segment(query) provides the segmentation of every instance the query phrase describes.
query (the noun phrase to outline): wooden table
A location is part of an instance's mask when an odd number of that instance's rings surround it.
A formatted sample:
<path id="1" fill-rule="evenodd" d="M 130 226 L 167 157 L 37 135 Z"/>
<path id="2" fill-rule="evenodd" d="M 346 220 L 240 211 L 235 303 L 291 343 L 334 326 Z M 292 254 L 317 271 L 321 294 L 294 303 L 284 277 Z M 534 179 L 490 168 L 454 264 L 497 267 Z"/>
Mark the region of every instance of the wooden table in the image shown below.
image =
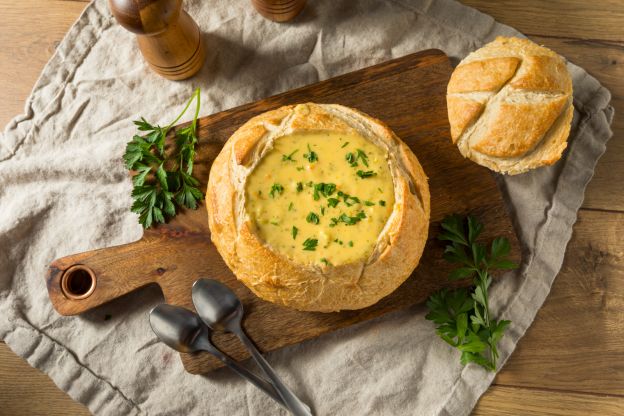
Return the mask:
<path id="1" fill-rule="evenodd" d="M 478 415 L 624 415 L 624 116 L 624 5 L 621 0 L 549 0 L 499 1 L 465 0 L 464 2 L 523 32 L 535 41 L 551 48 L 587 70 L 612 91 L 616 115 L 613 125 L 614 134 L 590 184 L 560 273 L 547 300 L 511 358 L 473 412 Z M 86 0 L 0 0 L 3 18 L 0 27 L 0 126 L 22 111 L 24 102 L 42 68 L 67 30 L 87 4 Z M 88 414 L 87 410 L 60 391 L 47 376 L 32 368 L 0 342 L 0 413 L 15 415 L 75 415 Z"/>

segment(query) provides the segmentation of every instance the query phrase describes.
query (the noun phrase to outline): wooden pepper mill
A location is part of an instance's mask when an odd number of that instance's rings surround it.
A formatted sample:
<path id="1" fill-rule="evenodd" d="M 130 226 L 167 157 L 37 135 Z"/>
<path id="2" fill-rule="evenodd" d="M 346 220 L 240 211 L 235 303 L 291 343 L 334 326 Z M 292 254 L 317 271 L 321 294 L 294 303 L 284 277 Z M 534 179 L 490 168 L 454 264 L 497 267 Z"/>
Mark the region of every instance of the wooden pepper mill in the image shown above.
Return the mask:
<path id="1" fill-rule="evenodd" d="M 109 6 L 117 21 L 126 29 L 137 34 L 138 45 L 145 60 L 154 71 L 167 79 L 176 80 L 186 79 L 197 73 L 203 64 L 205 58 L 205 54 L 201 31 L 196 23 L 182 8 L 182 0 L 109 0 Z"/>
<path id="2" fill-rule="evenodd" d="M 251 0 L 253 5 L 260 14 L 266 18 L 278 22 L 285 22 L 290 20 L 297 16 L 303 9 L 306 3 L 306 0 Z"/>

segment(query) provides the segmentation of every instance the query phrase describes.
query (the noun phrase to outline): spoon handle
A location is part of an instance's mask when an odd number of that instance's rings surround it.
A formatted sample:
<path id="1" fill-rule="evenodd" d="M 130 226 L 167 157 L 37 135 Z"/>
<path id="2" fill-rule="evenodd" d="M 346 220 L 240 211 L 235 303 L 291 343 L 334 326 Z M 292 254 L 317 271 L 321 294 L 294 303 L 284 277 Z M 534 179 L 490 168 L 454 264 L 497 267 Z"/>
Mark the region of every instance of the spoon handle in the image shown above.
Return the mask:
<path id="1" fill-rule="evenodd" d="M 210 344 L 204 344 L 203 342 L 201 346 L 203 350 L 208 352 L 214 356 L 222 362 L 229 368 L 241 377 L 246 380 L 265 393 L 287 410 L 289 410 L 282 399 L 277 393 L 273 385 L 248 370 L 232 359 L 217 348 Z"/>
<path id="2" fill-rule="evenodd" d="M 269 379 L 288 408 L 295 416 L 312 416 L 312 413 L 309 407 L 298 398 L 287 386 L 283 384 L 279 377 L 257 349 L 253 343 L 246 335 L 243 330 L 237 328 L 237 330 L 233 331 L 249 351 L 256 362 Z"/>

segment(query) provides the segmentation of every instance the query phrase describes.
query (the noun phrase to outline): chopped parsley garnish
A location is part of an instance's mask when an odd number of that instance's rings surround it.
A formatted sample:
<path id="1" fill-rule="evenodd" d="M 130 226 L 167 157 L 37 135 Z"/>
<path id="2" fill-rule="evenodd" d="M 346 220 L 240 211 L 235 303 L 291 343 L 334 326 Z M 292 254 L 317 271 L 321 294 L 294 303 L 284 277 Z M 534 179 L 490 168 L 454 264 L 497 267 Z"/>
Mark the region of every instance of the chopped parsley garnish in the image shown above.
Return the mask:
<path id="1" fill-rule="evenodd" d="M 309 238 L 305 240 L 303 244 L 303 250 L 308 251 L 315 251 L 318 244 L 318 239 L 315 239 Z"/>
<path id="2" fill-rule="evenodd" d="M 324 215 L 325 213 L 325 207 L 321 206 L 320 209 L 321 215 Z"/>
<path id="3" fill-rule="evenodd" d="M 372 171 L 365 171 L 359 170 L 356 172 L 359 177 L 363 179 L 366 178 L 371 177 L 376 175 L 376 173 Z"/>
<path id="4" fill-rule="evenodd" d="M 303 186 L 302 182 L 297 182 L 296 189 L 297 192 L 301 192 L 303 190 Z"/>
<path id="5" fill-rule="evenodd" d="M 330 225 L 328 226 L 332 227 L 336 226 L 338 223 L 342 222 L 346 225 L 355 225 L 363 219 L 367 217 L 364 211 L 360 211 L 356 216 L 350 216 L 344 213 L 339 216 L 340 217 L 335 218 L 331 218 Z"/>
<path id="6" fill-rule="evenodd" d="M 371 206 L 376 205 L 373 202 L 369 201 L 364 201 L 364 204 L 367 206 Z"/>
<path id="7" fill-rule="evenodd" d="M 357 166 L 356 156 L 352 153 L 351 152 L 347 153 L 345 157 L 346 161 L 350 164 L 351 167 L 353 167 Z"/>
<path id="8" fill-rule="evenodd" d="M 279 225 L 279 222 L 275 220 L 273 220 L 269 222 L 272 223 L 270 224 L 277 226 Z"/>
<path id="9" fill-rule="evenodd" d="M 291 201 L 288 207 L 288 211 L 292 211 L 294 207 L 294 203 L 292 202 Z"/>
<path id="10" fill-rule="evenodd" d="M 333 208 L 334 206 L 335 208 L 340 201 L 338 199 L 334 198 L 328 198 L 328 206 Z"/>
<path id="11" fill-rule="evenodd" d="M 303 171 L 304 169 L 304 167 L 302 166 L 300 166 L 296 168 L 298 172 L 299 171 Z"/>
<path id="12" fill-rule="evenodd" d="M 295 153 L 298 152 L 298 148 L 288 155 L 282 155 L 282 161 L 289 161 L 294 162 L 294 159 L 292 158 Z"/>
<path id="13" fill-rule="evenodd" d="M 318 161 L 318 156 L 316 152 L 312 151 L 309 144 L 307 145 L 308 151 L 308 153 L 305 153 L 304 156 L 307 160 L 311 163 Z"/>
<path id="14" fill-rule="evenodd" d="M 296 237 L 298 233 L 298 228 L 294 226 L 292 226 L 291 233 L 293 239 L 296 239 Z"/>
<path id="15" fill-rule="evenodd" d="M 320 195 L 322 195 L 326 198 L 330 196 L 334 193 L 336 189 L 336 185 L 332 183 L 316 183 L 318 184 L 314 184 L 314 189 L 313 198 L 314 200 L 318 200 L 320 199 Z"/>
<path id="16" fill-rule="evenodd" d="M 326 258 L 322 258 L 319 260 L 327 266 L 331 265 L 331 264 Z"/>
<path id="17" fill-rule="evenodd" d="M 378 188 L 378 190 L 380 193 L 384 193 L 383 192 L 381 188 Z"/>
<path id="18" fill-rule="evenodd" d="M 349 143 L 350 142 L 345 142 L 341 147 L 341 148 L 345 148 Z"/>
<path id="19" fill-rule="evenodd" d="M 319 224 L 320 218 L 319 220 L 319 216 L 316 213 L 312 212 L 311 212 L 307 215 L 306 220 L 308 223 Z"/>
<path id="20" fill-rule="evenodd" d="M 364 166 L 368 167 L 368 157 L 365 152 L 360 149 L 357 149 L 357 158 L 363 162 Z"/>
<path id="21" fill-rule="evenodd" d="M 368 167 L 368 157 L 364 151 L 360 149 L 357 149 L 355 154 L 351 152 L 347 153 L 345 156 L 346 161 L 350 164 L 351 167 L 355 167 L 358 166 L 358 160 L 366 167 Z"/>
<path id="22" fill-rule="evenodd" d="M 276 192 L 278 196 L 282 194 L 284 190 L 284 188 L 282 185 L 275 183 L 274 183 L 271 188 L 270 194 L 271 198 L 275 198 L 275 197 Z"/>
<path id="23" fill-rule="evenodd" d="M 338 196 L 343 198 L 345 204 L 350 207 L 351 206 L 355 204 L 360 202 L 359 198 L 351 196 L 339 190 L 338 195 Z"/>
<path id="24" fill-rule="evenodd" d="M 353 247 L 353 241 L 349 241 L 348 243 L 349 247 Z"/>
<path id="25" fill-rule="evenodd" d="M 380 200 L 379 203 L 380 206 L 386 206 L 386 201 L 382 200 Z"/>

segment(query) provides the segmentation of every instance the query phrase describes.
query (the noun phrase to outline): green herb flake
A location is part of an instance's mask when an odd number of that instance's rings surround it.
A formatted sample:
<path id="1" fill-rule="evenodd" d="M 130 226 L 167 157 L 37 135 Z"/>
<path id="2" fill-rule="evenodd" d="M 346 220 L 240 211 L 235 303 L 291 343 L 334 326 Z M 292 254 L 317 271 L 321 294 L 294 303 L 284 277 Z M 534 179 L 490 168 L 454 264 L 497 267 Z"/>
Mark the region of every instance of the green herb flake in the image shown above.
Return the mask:
<path id="1" fill-rule="evenodd" d="M 311 212 L 307 215 L 306 220 L 309 224 L 310 223 L 317 225 L 318 225 L 320 221 L 319 217 L 316 213 L 312 212 Z"/>
<path id="2" fill-rule="evenodd" d="M 369 206 L 371 206 L 375 205 L 373 202 L 365 200 L 364 203 L 364 205 Z"/>
<path id="3" fill-rule="evenodd" d="M 342 148 L 344 148 L 349 145 L 349 142 L 345 142 L 341 147 Z"/>
<path id="4" fill-rule="evenodd" d="M 303 191 L 303 186 L 302 182 L 297 182 L 296 189 L 296 190 L 298 193 L 302 191 Z"/>
<path id="5" fill-rule="evenodd" d="M 308 238 L 304 241 L 303 246 L 303 250 L 308 251 L 315 251 L 318 244 L 318 239 Z"/>
<path id="6" fill-rule="evenodd" d="M 271 186 L 270 194 L 271 198 L 275 198 L 276 193 L 278 196 L 282 194 L 284 190 L 284 188 L 281 184 L 275 183 Z"/>
<path id="7" fill-rule="evenodd" d="M 332 195 L 336 190 L 336 185 L 332 183 L 316 183 L 318 184 L 314 184 L 314 188 L 313 197 L 314 200 L 319 200 L 321 195 L 326 198 L 327 198 Z"/>
<path id="8" fill-rule="evenodd" d="M 298 149 L 296 149 L 288 155 L 282 155 L 282 161 L 287 162 L 287 161 L 294 162 L 295 162 L 293 158 L 294 154 L 298 152 Z"/>
<path id="9" fill-rule="evenodd" d="M 308 153 L 305 153 L 304 156 L 310 163 L 317 162 L 318 160 L 318 156 L 316 152 L 312 151 L 309 144 L 307 145 L 308 151 Z"/>
<path id="10" fill-rule="evenodd" d="M 382 200 L 380 200 L 379 203 L 380 206 L 386 206 L 386 201 Z"/>
<path id="11" fill-rule="evenodd" d="M 296 226 L 292 226 L 291 233 L 293 240 L 296 239 L 298 232 L 299 231 L 297 227 Z"/>
<path id="12" fill-rule="evenodd" d="M 327 203 L 328 201 L 328 206 L 334 208 L 337 206 L 340 201 L 338 199 L 334 198 L 328 198 Z"/>
<path id="13" fill-rule="evenodd" d="M 351 167 L 355 167 L 358 165 L 356 160 L 357 160 L 355 155 L 353 153 L 349 152 L 345 155 L 345 160 L 349 163 Z"/>
<path id="14" fill-rule="evenodd" d="M 304 169 L 304 167 L 300 166 L 295 169 L 298 171 L 303 171 Z"/>
<path id="15" fill-rule="evenodd" d="M 368 178 L 376 175 L 376 173 L 372 171 L 366 171 L 358 170 L 356 173 L 358 174 L 356 175 L 363 179 L 366 178 Z"/>
<path id="16" fill-rule="evenodd" d="M 368 157 L 364 151 L 360 149 L 357 149 L 357 159 L 361 160 L 364 165 L 364 166 L 368 167 Z"/>
<path id="17" fill-rule="evenodd" d="M 329 266 L 332 264 L 325 258 L 322 258 L 319 260 L 327 266 Z"/>
<path id="18" fill-rule="evenodd" d="M 288 207 L 288 211 L 292 211 L 294 208 L 294 203 L 292 202 L 291 201 Z"/>
<path id="19" fill-rule="evenodd" d="M 353 241 L 349 241 L 348 243 L 349 247 L 353 247 L 354 243 L 353 245 Z"/>

